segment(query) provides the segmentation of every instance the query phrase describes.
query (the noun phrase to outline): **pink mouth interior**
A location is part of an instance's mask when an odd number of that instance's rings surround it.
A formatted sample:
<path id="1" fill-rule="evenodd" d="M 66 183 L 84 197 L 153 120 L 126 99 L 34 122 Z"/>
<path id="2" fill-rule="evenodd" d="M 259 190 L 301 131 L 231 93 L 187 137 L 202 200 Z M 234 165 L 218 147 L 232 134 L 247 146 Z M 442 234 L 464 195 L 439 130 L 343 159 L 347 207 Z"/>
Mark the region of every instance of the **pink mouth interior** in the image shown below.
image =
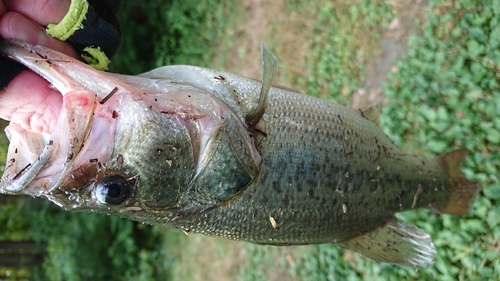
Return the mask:
<path id="1" fill-rule="evenodd" d="M 45 79 L 38 75 L 30 71 L 24 71 L 11 81 L 6 90 L 0 93 L 0 118 L 7 120 L 19 125 L 24 129 L 36 133 L 51 133 L 53 130 L 60 112 L 62 104 L 62 96 L 57 90 L 53 89 Z"/>

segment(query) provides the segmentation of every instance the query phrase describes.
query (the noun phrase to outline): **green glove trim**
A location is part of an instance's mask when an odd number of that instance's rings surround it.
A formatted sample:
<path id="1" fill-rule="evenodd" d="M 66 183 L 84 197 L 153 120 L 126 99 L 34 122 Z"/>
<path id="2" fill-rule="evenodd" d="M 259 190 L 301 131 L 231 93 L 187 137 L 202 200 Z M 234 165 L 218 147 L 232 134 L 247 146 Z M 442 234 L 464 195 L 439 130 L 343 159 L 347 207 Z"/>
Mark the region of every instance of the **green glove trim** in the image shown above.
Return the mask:
<path id="1" fill-rule="evenodd" d="M 89 6 L 88 2 L 85 0 L 71 0 L 70 8 L 68 12 L 61 21 L 60 23 L 56 24 L 49 24 L 46 29 L 47 33 L 53 37 L 58 39 L 62 41 L 66 41 L 76 30 L 80 29 L 87 13 Z"/>
<path id="2" fill-rule="evenodd" d="M 94 68 L 98 70 L 108 70 L 108 66 L 110 62 L 110 61 L 106 55 L 100 48 L 101 47 L 94 48 L 96 47 L 87 47 L 83 49 L 82 57 L 85 61 L 88 64 Z"/>

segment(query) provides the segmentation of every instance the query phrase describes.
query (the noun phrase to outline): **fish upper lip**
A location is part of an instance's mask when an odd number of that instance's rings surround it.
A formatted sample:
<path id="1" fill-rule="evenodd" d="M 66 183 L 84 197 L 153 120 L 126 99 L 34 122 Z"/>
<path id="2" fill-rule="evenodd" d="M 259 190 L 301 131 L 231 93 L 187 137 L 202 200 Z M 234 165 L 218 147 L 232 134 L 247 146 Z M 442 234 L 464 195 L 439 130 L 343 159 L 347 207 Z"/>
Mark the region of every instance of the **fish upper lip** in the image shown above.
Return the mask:
<path id="1" fill-rule="evenodd" d="M 92 124 L 92 120 L 80 126 L 66 122 L 62 119 L 71 116 L 71 109 L 66 105 L 67 113 L 59 112 L 56 128 L 51 133 L 37 133 L 26 130 L 17 125 L 11 123 L 7 128 L 11 135 L 6 168 L 0 182 L 0 192 L 10 194 L 27 194 L 37 196 L 44 194 L 49 194 L 63 177 L 69 167 L 64 164 L 62 169 L 57 170 L 53 167 L 55 157 L 65 159 L 67 165 L 75 155 L 66 155 L 66 157 L 59 157 L 63 153 L 73 154 L 72 148 L 74 140 L 82 136 L 79 131 L 87 132 Z M 21 63 L 47 80 L 63 97 L 70 92 L 74 91 L 79 85 L 53 67 L 51 61 L 59 59 L 56 53 L 38 46 L 32 46 L 26 43 L 1 41 L 0 46 L 0 52 L 4 55 Z M 47 166 L 49 171 L 40 176 L 40 172 Z M 30 185 L 36 178 L 38 182 L 36 185 Z M 38 143 L 35 149 L 33 143 Z M 66 151 L 65 146 L 71 148 Z M 65 102 L 60 106 L 65 107 Z M 24 151 L 32 151 L 27 153 Z"/>

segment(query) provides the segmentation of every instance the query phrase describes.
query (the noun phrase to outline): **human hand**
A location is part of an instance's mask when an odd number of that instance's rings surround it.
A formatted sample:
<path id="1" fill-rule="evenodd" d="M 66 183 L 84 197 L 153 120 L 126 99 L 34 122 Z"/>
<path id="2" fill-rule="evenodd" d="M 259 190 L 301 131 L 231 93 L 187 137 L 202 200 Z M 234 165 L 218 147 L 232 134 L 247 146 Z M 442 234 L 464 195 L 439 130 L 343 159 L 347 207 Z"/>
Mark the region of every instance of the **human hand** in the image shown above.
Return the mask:
<path id="1" fill-rule="evenodd" d="M 80 56 L 70 44 L 54 38 L 47 34 L 44 28 L 48 23 L 59 23 L 69 9 L 70 0 L 4 0 L 0 5 L 0 36 L 5 39 L 14 39 L 51 48 L 76 58 Z M 25 129 L 36 131 L 51 131 L 53 125 L 44 120 L 55 120 L 59 113 L 62 96 L 54 93 L 56 91 L 49 87 L 49 83 L 38 75 L 26 69 L 15 77 L 0 94 L 0 119 L 14 120 Z"/>
<path id="2" fill-rule="evenodd" d="M 0 36 L 5 39 L 14 39 L 37 45 L 41 45 L 79 59 L 84 58 L 86 62 L 98 69 L 107 69 L 108 59 L 114 55 L 121 41 L 121 35 L 116 17 L 121 1 L 117 0 L 104 0 L 92 1 L 95 6 L 89 5 L 88 1 L 77 1 L 75 5 L 71 0 L 2 0 L 0 4 Z M 60 110 L 62 98 L 43 78 L 27 70 L 22 72 L 13 79 L 3 79 L 9 82 L 8 86 L 0 90 L 0 118 L 20 124 L 24 129 L 36 132 L 51 132 L 54 124 L 46 120 L 56 120 Z M 85 17 L 77 18 L 71 11 L 69 19 L 65 17 L 71 7 L 73 12 L 78 11 L 85 13 Z M 48 34 L 45 27 L 50 24 L 57 24 L 58 27 L 51 26 L 51 34 L 69 42 L 61 41 Z M 11 71 L 13 77 L 17 72 L 4 67 L 0 71 L 7 72 Z M 67 27 L 77 27 L 68 31 Z M 3 88 L 7 83 L 2 83 Z M 64 24 L 60 21 L 64 18 Z M 85 28 L 80 27 L 83 23 Z M 80 8 L 85 10 L 74 10 Z"/>
<path id="3" fill-rule="evenodd" d="M 71 0 L 3 0 L 0 4 L 0 36 L 5 39 L 14 39 L 30 43 L 36 45 L 42 45 L 47 47 L 64 53 L 73 57 L 78 58 L 79 54 L 69 43 L 61 41 L 52 37 L 46 32 L 45 27 L 51 23 L 59 23 L 66 14 L 69 9 Z"/>

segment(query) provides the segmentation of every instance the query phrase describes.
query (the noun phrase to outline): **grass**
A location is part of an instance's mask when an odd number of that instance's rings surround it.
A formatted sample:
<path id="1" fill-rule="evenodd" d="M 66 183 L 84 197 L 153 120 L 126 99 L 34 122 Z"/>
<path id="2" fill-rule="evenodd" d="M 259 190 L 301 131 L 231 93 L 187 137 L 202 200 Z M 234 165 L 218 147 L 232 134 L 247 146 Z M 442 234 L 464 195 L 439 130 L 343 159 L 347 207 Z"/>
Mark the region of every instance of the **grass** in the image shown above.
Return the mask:
<path id="1" fill-rule="evenodd" d="M 500 64 L 499 43 L 498 1 L 486 1 L 481 5 L 475 5 L 470 1 L 430 1 L 429 21 L 423 26 L 422 35 L 411 38 L 408 54 L 398 65 L 398 71 L 391 76 L 385 87 L 385 94 L 390 100 L 382 115 L 382 126 L 387 134 L 399 145 L 414 153 L 428 158 L 442 152 L 466 147 L 470 151 L 464 169 L 467 176 L 480 182 L 484 188 L 474 205 L 471 215 L 463 217 L 434 214 L 426 210 L 405 213 L 400 216 L 424 229 L 432 236 L 437 248 L 436 264 L 430 268 L 418 270 L 378 263 L 340 249 L 332 245 L 321 245 L 304 248 L 300 253 L 290 274 L 298 280 L 496 280 L 500 278 L 499 240 L 500 210 L 497 203 L 500 193 L 499 179 L 500 155 L 498 148 L 500 125 L 500 93 L 498 84 Z M 280 264 L 279 260 L 272 265 L 265 264 L 266 273 L 256 273 L 251 270 L 262 268 L 259 261 L 249 260 L 243 280 L 260 280 Z M 331 73 L 318 71 L 311 80 L 310 88 L 319 89 L 331 78 Z M 249 244 L 246 248 L 254 257 L 266 257 L 266 248 Z M 325 60 L 317 65 L 336 65 L 337 61 L 318 52 L 318 60 Z M 349 99 L 338 91 L 330 97 L 336 100 Z M 352 84 L 344 82 L 336 87 Z"/>
<path id="2" fill-rule="evenodd" d="M 125 2 L 119 14 L 121 27 L 124 36 L 123 42 L 110 66 L 111 71 L 127 74 L 136 74 L 150 70 L 157 67 L 173 64 L 188 64 L 209 67 L 216 51 L 215 47 L 224 35 L 225 27 L 229 25 L 229 14 L 238 10 L 236 2 L 222 3 L 216 0 L 190 1 L 172 0 L 168 1 L 160 0 L 150 0 L 141 2 Z M 223 40 L 229 40 L 225 36 Z"/>
<path id="3" fill-rule="evenodd" d="M 382 1 L 342 1 L 317 3 L 316 14 L 311 16 L 315 21 L 313 28 L 309 31 L 308 42 L 310 42 L 307 50 L 312 55 L 303 63 L 308 72 L 306 76 L 297 77 L 296 82 L 293 86 L 303 89 L 305 93 L 339 103 L 347 106 L 351 104 L 351 94 L 359 88 L 365 73 L 368 60 L 375 55 L 379 40 L 382 34 L 383 27 L 387 26 L 392 16 L 390 6 Z M 294 8 L 301 11 L 311 4 L 307 0 L 297 4 Z"/>
<path id="4" fill-rule="evenodd" d="M 397 65 L 397 71 L 389 77 L 383 92 L 390 101 L 383 109 L 381 121 L 384 130 L 398 146 L 423 157 L 433 157 L 442 152 L 466 147 L 470 152 L 463 169 L 469 178 L 479 181 L 484 188 L 476 200 L 471 215 L 459 217 L 435 214 L 425 210 L 413 211 L 397 215 L 426 230 L 432 237 L 437 249 L 436 264 L 428 269 L 416 270 L 372 261 L 352 252 L 328 244 L 296 247 L 271 247 L 184 234 L 169 230 L 147 227 L 124 220 L 91 214 L 73 214 L 56 210 L 38 201 L 27 201 L 31 208 L 20 209 L 13 205 L 1 208 L 0 221 L 6 226 L 0 234 L 1 239 L 36 239 L 46 244 L 49 254 L 40 278 L 55 280 L 83 280 L 93 277 L 114 280 L 205 280 L 217 278 L 221 280 L 500 280 L 500 207 L 497 203 L 500 199 L 500 85 L 500 1 L 487 0 L 479 4 L 471 0 L 429 0 L 427 21 L 418 34 L 411 38 L 407 55 Z M 272 32 L 261 36 L 282 62 L 279 82 L 307 93 L 346 105 L 351 104 L 351 95 L 364 78 L 367 63 L 374 55 L 382 30 L 393 17 L 391 7 L 383 1 L 317 1 L 293 0 L 286 3 L 275 17 L 268 16 L 266 20 Z M 151 0 L 136 4 L 127 2 L 123 10 L 121 22 L 125 32 L 124 44 L 111 65 L 116 72 L 138 73 L 160 65 L 184 63 L 232 69 L 228 58 L 230 51 L 235 48 L 241 71 L 250 66 L 244 61 L 251 49 L 259 46 L 238 45 L 241 17 L 246 8 L 243 1 L 226 6 L 214 0 L 194 1 L 169 1 Z M 255 57 L 248 63 L 260 65 L 259 57 Z M 96 261 L 82 264 L 81 259 Z M 298 32 L 286 33 L 291 28 Z"/>
<path id="5" fill-rule="evenodd" d="M 384 110 L 382 122 L 386 132 L 397 144 L 405 146 L 422 155 L 433 156 L 445 150 L 464 148 L 469 149 L 469 156 L 466 160 L 464 170 L 467 176 L 481 183 L 484 189 L 476 200 L 471 216 L 461 217 L 431 215 L 427 211 L 405 214 L 405 218 L 418 224 L 430 233 L 438 248 L 436 266 L 422 271 L 418 277 L 442 280 L 495 280 L 500 278 L 500 260 L 498 255 L 500 238 L 500 222 L 498 201 L 500 193 L 500 153 L 498 149 L 500 142 L 500 88 L 499 84 L 500 70 L 500 29 L 498 1 L 484 1 L 480 6 L 468 0 L 455 1 L 430 1 L 431 13 L 421 36 L 411 38 L 409 56 L 398 65 L 399 71 L 392 76 L 386 87 L 386 95 L 392 100 Z M 425 155 L 423 151 L 431 152 Z"/>

